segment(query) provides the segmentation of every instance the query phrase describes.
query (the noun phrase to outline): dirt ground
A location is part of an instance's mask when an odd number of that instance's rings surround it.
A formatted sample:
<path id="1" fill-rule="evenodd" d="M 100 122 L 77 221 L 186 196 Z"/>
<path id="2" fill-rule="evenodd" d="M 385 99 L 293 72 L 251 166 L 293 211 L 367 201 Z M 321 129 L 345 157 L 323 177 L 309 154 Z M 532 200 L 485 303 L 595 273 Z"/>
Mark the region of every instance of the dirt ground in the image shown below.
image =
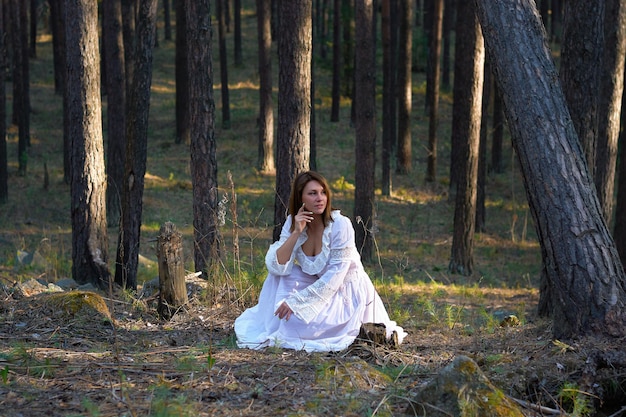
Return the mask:
<path id="1" fill-rule="evenodd" d="M 166 322 L 157 318 L 155 298 L 140 300 L 103 296 L 108 308 L 103 314 L 97 307 L 69 310 L 51 302 L 50 293 L 23 297 L 4 287 L 0 311 L 0 412 L 2 416 L 273 416 L 283 415 L 306 416 L 421 415 L 409 407 L 411 395 L 457 355 L 466 355 L 475 360 L 489 379 L 506 394 L 519 401 L 525 415 L 588 415 L 572 397 L 593 401 L 598 393 L 603 393 L 602 410 L 594 415 L 626 416 L 623 368 L 594 369 L 595 394 L 580 389 L 586 361 L 598 350 L 614 352 L 622 348 L 621 341 L 602 342 L 581 340 L 567 344 L 552 340 L 549 321 L 534 318 L 531 307 L 537 304 L 533 293 L 509 298 L 511 310 L 523 300 L 528 307 L 524 323 L 518 326 L 496 326 L 490 331 L 471 332 L 454 327 L 419 325 L 407 329 L 409 334 L 399 349 L 373 348 L 356 345 L 346 351 L 331 353 L 310 353 L 272 348 L 260 351 L 236 348 L 232 323 L 242 309 L 235 303 L 208 303 L 199 297 L 192 298 L 188 307 Z M 499 300 L 497 308 L 507 309 Z"/>

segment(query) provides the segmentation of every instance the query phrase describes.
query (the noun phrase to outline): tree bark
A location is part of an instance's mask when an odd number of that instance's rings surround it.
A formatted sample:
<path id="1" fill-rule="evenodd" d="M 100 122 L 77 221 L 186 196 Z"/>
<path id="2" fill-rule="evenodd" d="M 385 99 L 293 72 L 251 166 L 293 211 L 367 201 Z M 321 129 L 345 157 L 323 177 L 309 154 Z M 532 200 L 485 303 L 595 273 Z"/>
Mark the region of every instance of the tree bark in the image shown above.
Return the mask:
<path id="1" fill-rule="evenodd" d="M 180 307 L 185 305 L 188 301 L 184 263 L 183 244 L 182 234 L 178 230 L 174 224 L 170 222 L 166 222 L 160 229 L 156 249 L 158 262 L 159 284 L 159 300 L 157 310 L 161 318 L 170 319 Z"/>
<path id="2" fill-rule="evenodd" d="M 175 63 L 176 93 L 176 136 L 175 143 L 179 143 L 190 144 L 189 86 L 188 80 L 187 43 L 187 29 L 186 12 L 184 7 L 185 1 L 176 1 L 176 40 Z"/>
<path id="3" fill-rule="evenodd" d="M 126 120 L 126 109 L 124 51 L 122 24 L 121 0 L 103 0 L 103 26 L 106 73 L 107 107 L 107 152 L 106 165 L 108 182 L 107 189 L 107 222 L 109 226 L 119 226 L 121 205 L 121 196 L 123 188 L 124 169 L 126 138 L 125 134 Z"/>
<path id="4" fill-rule="evenodd" d="M 561 52 L 560 77 L 571 117 L 583 148 L 590 173 L 594 176 L 595 170 L 595 161 L 598 120 L 598 109 L 600 85 L 598 63 L 602 63 L 603 49 L 603 21 L 605 0 L 590 1 L 586 0 L 567 0 L 565 4 L 563 31 L 563 38 Z"/>
<path id="5" fill-rule="evenodd" d="M 381 19 L 383 47 L 383 113 L 382 122 L 383 126 L 382 151 L 382 181 L 381 188 L 383 196 L 390 196 L 392 191 L 391 163 L 394 146 L 397 140 L 397 115 L 396 64 L 395 43 L 397 27 L 392 27 L 392 0 L 382 0 L 382 15 Z"/>
<path id="6" fill-rule="evenodd" d="M 333 52 L 332 75 L 332 96 L 331 113 L 330 122 L 339 122 L 341 91 L 340 92 L 341 87 L 340 83 L 341 79 L 341 51 L 343 46 L 341 40 L 342 40 L 341 25 L 341 0 L 334 0 L 333 13 Z"/>
<path id="7" fill-rule="evenodd" d="M 373 0 L 356 0 L 356 23 L 355 44 L 356 48 L 355 85 L 356 145 L 355 200 L 354 213 L 356 246 L 365 262 L 371 260 L 373 253 L 373 233 L 375 229 L 374 206 L 375 195 L 374 190 L 376 126 L 375 65 L 375 14 Z"/>
<path id="8" fill-rule="evenodd" d="M 226 129 L 230 129 L 231 125 L 230 114 L 230 101 L 228 81 L 228 73 L 226 39 L 226 29 L 225 14 L 227 13 L 228 5 L 227 0 L 216 0 L 217 9 L 216 13 L 218 21 L 218 35 L 219 53 L 220 73 L 222 120 L 222 128 Z"/>
<path id="9" fill-rule="evenodd" d="M 277 139 L 277 166 L 281 168 L 276 177 L 276 192 L 274 210 L 274 224 L 273 239 L 278 240 L 283 225 L 290 192 L 291 183 L 297 174 L 310 168 L 311 67 L 312 51 L 312 11 L 311 2 L 307 0 L 295 0 L 287 2 L 280 2 L 279 11 L 281 23 L 278 48 L 279 58 L 278 132 Z"/>
<path id="10" fill-rule="evenodd" d="M 396 151 L 396 174 L 407 174 L 412 171 L 411 124 L 412 100 L 412 72 L 411 72 L 413 36 L 412 25 L 413 13 L 412 0 L 400 0 L 400 7 L 399 12 L 400 18 L 399 31 L 398 76 L 398 133 Z"/>
<path id="11" fill-rule="evenodd" d="M 272 38 L 271 35 L 271 0 L 256 0 L 257 6 L 258 61 L 259 69 L 259 95 L 260 101 L 258 157 L 258 168 L 261 173 L 266 174 L 275 174 L 274 150 L 273 148 L 274 138 L 274 118 L 272 92 L 272 76 L 271 53 Z"/>
<path id="12" fill-rule="evenodd" d="M 566 102 L 538 12 L 533 0 L 476 0 L 479 16 L 488 53 L 493 64 L 495 78 L 501 90 L 514 148 L 519 160 L 531 212 L 534 220 L 552 299 L 553 333 L 555 338 L 568 338 L 587 333 L 621 336 L 626 335 L 625 288 L 626 277 L 613 241 L 603 220 L 600 206 L 576 131 L 569 114 Z"/>
<path id="13" fill-rule="evenodd" d="M 460 2 L 456 26 L 457 40 L 455 58 L 454 99 L 452 129 L 453 135 L 452 144 L 458 147 L 457 154 L 459 158 L 452 163 L 458 166 L 458 174 L 455 206 L 453 238 L 449 271 L 468 276 L 473 272 L 474 233 L 475 229 L 477 194 L 477 185 L 484 72 L 484 49 L 482 36 L 475 12 L 474 2 Z"/>
<path id="14" fill-rule="evenodd" d="M 143 205 L 143 197 L 147 157 L 148 129 L 150 102 L 150 92 L 152 80 L 152 62 L 155 33 L 157 0 L 139 0 L 136 34 L 135 64 L 131 93 L 127 98 L 126 143 L 122 204 L 121 222 L 116 261 L 115 282 L 124 288 L 136 290 L 137 284 L 137 275 Z"/>
<path id="15" fill-rule="evenodd" d="M 594 179 L 606 223 L 611 225 L 613 216 L 615 175 L 620 125 L 620 117 L 624 84 L 624 64 L 626 53 L 626 3 L 620 0 L 606 0 L 606 6 L 604 24 L 604 50 L 603 61 L 600 67 L 600 94 L 598 108 L 598 135 L 597 139 L 595 171 Z"/>
<path id="16" fill-rule="evenodd" d="M 188 48 L 187 54 L 189 75 L 187 75 L 189 82 L 191 172 L 193 193 L 194 233 L 194 263 L 196 271 L 203 272 L 208 279 L 213 266 L 217 266 L 220 255 L 220 239 L 218 227 L 218 193 L 215 124 L 215 105 L 213 93 L 212 38 L 210 0 L 186 0 Z"/>
<path id="17" fill-rule="evenodd" d="M 427 168 L 425 178 L 426 182 L 436 182 L 437 173 L 437 134 L 439 113 L 440 67 L 443 6 L 444 0 L 434 0 L 434 6 L 432 26 L 432 30 L 430 34 L 430 49 L 429 49 L 427 82 L 429 86 L 427 99 L 428 105 L 429 126 L 428 135 L 428 145 Z"/>
<path id="18" fill-rule="evenodd" d="M 0 204 L 5 204 L 8 200 L 8 159 L 6 135 L 7 126 L 6 125 L 6 115 L 7 111 L 6 100 L 6 71 L 0 71 Z M 0 68 L 6 68 L 7 63 L 6 46 L 6 24 L 3 4 L 0 2 Z"/>
<path id="19" fill-rule="evenodd" d="M 107 288 L 110 275 L 108 264 L 108 243 L 106 223 L 106 184 L 102 130 L 100 88 L 100 74 L 98 44 L 98 14 L 96 2 L 89 0 L 66 0 L 67 77 L 67 92 L 69 107 L 69 134 L 71 146 L 71 209 L 72 231 L 72 275 L 74 280 L 80 284 L 91 283 L 101 288 Z"/>

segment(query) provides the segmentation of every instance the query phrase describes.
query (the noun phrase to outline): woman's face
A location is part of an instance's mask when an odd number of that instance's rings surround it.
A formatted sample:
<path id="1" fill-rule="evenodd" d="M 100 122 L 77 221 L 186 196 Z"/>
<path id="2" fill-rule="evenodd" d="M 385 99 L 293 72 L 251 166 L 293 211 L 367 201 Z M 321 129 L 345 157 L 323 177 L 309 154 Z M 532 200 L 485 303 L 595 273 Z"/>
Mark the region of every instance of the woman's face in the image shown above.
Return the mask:
<path id="1" fill-rule="evenodd" d="M 305 186 L 302 193 L 302 201 L 304 204 L 306 210 L 318 215 L 323 214 L 327 204 L 328 199 L 323 187 L 320 183 L 314 180 L 310 180 Z"/>

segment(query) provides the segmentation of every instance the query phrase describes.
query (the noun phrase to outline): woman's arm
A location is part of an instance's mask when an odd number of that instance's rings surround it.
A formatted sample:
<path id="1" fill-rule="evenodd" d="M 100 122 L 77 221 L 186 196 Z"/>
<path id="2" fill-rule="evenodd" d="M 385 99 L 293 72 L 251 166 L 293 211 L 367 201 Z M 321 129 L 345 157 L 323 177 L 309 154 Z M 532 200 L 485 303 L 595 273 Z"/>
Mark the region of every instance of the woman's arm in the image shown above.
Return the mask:
<path id="1" fill-rule="evenodd" d="M 313 219 L 312 213 L 304 210 L 304 203 L 294 218 L 294 229 L 286 240 L 276 251 L 276 257 L 279 264 L 283 265 L 287 263 L 290 259 L 296 244 L 301 234 L 305 229 L 307 224 Z"/>

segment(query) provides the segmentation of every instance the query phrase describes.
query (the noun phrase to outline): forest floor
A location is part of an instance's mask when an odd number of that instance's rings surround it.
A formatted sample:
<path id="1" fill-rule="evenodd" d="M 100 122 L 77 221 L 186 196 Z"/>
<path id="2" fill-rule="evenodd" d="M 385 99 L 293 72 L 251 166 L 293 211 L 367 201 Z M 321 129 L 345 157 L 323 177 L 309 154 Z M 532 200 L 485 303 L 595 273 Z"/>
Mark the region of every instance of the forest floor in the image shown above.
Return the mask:
<path id="1" fill-rule="evenodd" d="M 453 305 L 463 300 L 463 317 L 476 308 L 495 316 L 513 312 L 524 319 L 519 325 L 503 326 L 497 321 L 472 330 L 461 323 L 437 317 L 407 328 L 408 336 L 399 349 L 354 345 L 342 352 L 316 353 L 269 348 L 259 351 L 236 348 L 232 325 L 241 310 L 239 301 L 218 301 L 206 292 L 206 280 L 197 280 L 188 286 L 192 298 L 188 306 L 167 322 L 156 315 L 156 297 L 137 299 L 118 293 L 111 297 L 103 294 L 106 306 L 88 303 L 79 309 L 53 302 L 53 293 L 26 293 L 4 288 L 0 308 L 0 415 L 8 417 L 71 416 L 299 416 L 428 415 L 410 405 L 413 394 L 458 355 L 466 355 L 475 361 L 490 381 L 507 395 L 524 402 L 523 413 L 527 416 L 554 415 L 583 416 L 593 398 L 578 389 L 585 364 L 596 350 L 608 352 L 623 349 L 617 342 L 582 339 L 568 344 L 552 339 L 550 321 L 536 318 L 531 310 L 537 301 L 537 292 L 531 290 L 475 289 L 475 294 L 462 296 L 441 287 L 432 298 L 445 296 Z M 602 417 L 623 415 L 623 372 L 607 369 L 593 376 L 611 401 L 603 405 Z M 409 291 L 396 300 L 410 308 L 415 297 L 428 295 Z M 528 306 L 527 311 L 520 311 L 520 305 Z"/>

